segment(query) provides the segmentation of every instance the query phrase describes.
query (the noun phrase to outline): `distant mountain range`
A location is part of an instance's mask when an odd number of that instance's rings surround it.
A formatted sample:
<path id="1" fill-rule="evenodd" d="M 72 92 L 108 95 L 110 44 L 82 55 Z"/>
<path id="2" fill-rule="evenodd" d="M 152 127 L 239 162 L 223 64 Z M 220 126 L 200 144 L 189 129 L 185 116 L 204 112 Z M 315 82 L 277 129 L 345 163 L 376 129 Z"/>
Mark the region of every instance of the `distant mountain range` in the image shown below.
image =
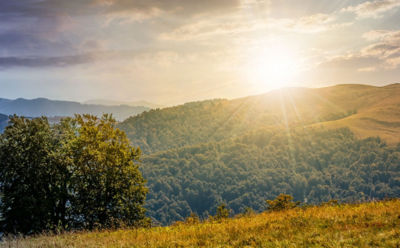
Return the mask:
<path id="1" fill-rule="evenodd" d="M 7 115 L 11 115 L 16 114 L 22 116 L 36 117 L 43 116 L 53 117 L 68 116 L 72 116 L 75 114 L 91 114 L 99 116 L 105 113 L 111 113 L 119 122 L 131 116 L 141 113 L 150 109 L 150 107 L 121 105 L 117 106 L 110 106 L 95 104 L 84 104 L 77 102 L 68 101 L 50 100 L 45 98 L 27 99 L 20 98 L 13 100 L 0 98 L 0 113 Z"/>
<path id="2" fill-rule="evenodd" d="M 118 106 L 122 105 L 133 106 L 141 106 L 150 108 L 154 109 L 163 107 L 164 106 L 160 105 L 145 101 L 136 101 L 128 102 L 111 100 L 101 99 L 92 99 L 94 100 L 89 100 L 84 102 L 84 104 L 104 105 L 107 106 Z"/>

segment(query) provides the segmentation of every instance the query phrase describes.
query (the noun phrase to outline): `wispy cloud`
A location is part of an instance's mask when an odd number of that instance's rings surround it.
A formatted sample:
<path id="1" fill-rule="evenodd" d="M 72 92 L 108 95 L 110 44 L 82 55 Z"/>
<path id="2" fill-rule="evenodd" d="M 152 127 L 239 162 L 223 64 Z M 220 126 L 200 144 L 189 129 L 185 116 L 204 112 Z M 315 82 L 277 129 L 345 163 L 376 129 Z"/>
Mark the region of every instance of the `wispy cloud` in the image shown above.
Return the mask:
<path id="1" fill-rule="evenodd" d="M 394 9 L 400 7 L 400 1 L 398 0 L 376 0 L 374 1 L 369 1 L 362 3 L 358 5 L 348 7 L 343 9 L 342 11 L 345 12 L 350 12 L 355 14 L 360 18 L 366 18 L 370 17 L 375 18 L 382 18 L 384 13 Z"/>
<path id="2" fill-rule="evenodd" d="M 339 68 L 355 70 L 361 72 L 374 72 L 380 70 L 391 70 L 399 68 L 400 64 L 400 30 L 395 31 L 389 30 L 373 30 L 364 34 L 363 37 L 367 40 L 373 42 L 370 44 L 362 48 L 358 51 L 348 53 L 348 54 L 336 56 L 329 58 L 320 64 L 320 67 L 327 68 Z"/>
<path id="3" fill-rule="evenodd" d="M 361 52 L 363 56 L 371 56 L 376 57 L 384 61 L 384 67 L 388 69 L 392 69 L 397 68 L 400 64 L 400 30 L 395 31 L 383 30 L 379 30 L 375 31 L 370 31 L 363 36 L 369 39 L 373 38 L 376 42 L 364 48 L 363 48 Z"/>
<path id="4" fill-rule="evenodd" d="M 255 18 L 251 19 L 245 18 L 240 15 L 230 15 L 226 17 L 211 18 L 204 21 L 204 19 L 184 25 L 175 29 L 170 32 L 162 33 L 159 38 L 166 40 L 186 40 L 205 39 L 217 35 L 229 35 L 255 31 L 260 30 L 274 30 L 299 33 L 317 33 L 327 31 L 332 29 L 352 25 L 348 22 L 337 22 L 336 16 L 332 14 L 324 14 L 320 13 L 315 15 L 305 16 L 297 19 L 285 18 L 275 18 L 259 19 Z"/>

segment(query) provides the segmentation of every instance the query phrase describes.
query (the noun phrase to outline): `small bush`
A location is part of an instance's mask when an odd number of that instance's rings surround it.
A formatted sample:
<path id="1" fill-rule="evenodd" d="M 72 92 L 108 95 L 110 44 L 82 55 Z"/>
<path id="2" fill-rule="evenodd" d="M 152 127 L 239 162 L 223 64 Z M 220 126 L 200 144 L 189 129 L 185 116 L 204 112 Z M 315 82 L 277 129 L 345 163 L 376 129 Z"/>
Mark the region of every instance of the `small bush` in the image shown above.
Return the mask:
<path id="1" fill-rule="evenodd" d="M 278 197 L 273 200 L 266 200 L 267 206 L 268 204 L 267 209 L 269 211 L 280 211 L 290 209 L 297 207 L 300 203 L 301 202 L 293 202 L 293 197 L 289 195 L 284 194 L 280 194 Z"/>

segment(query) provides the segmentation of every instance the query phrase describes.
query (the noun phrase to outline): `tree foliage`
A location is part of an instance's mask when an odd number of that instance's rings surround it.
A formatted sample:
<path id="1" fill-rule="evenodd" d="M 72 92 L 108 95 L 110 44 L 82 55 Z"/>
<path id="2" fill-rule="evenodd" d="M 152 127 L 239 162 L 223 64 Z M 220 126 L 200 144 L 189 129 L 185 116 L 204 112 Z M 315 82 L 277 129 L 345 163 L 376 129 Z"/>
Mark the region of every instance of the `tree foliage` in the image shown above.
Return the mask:
<path id="1" fill-rule="evenodd" d="M 224 219 L 229 217 L 230 211 L 227 207 L 226 204 L 222 203 L 224 204 L 222 204 L 217 207 L 216 214 L 214 218 L 217 220 L 219 220 Z"/>
<path id="2" fill-rule="evenodd" d="M 35 233 L 45 230 L 52 230 L 56 228 L 86 228 L 118 226 L 122 224 L 130 226 L 145 222 L 145 212 L 143 206 L 147 191 L 144 186 L 145 182 L 138 168 L 138 164 L 133 162 L 139 160 L 140 150 L 130 146 L 128 140 L 123 132 L 115 128 L 115 122 L 108 114 L 100 118 L 88 115 L 82 116 L 78 115 L 74 118 L 68 118 L 55 125 L 50 125 L 45 117 L 31 120 L 15 116 L 11 118 L 10 124 L 6 129 L 0 140 L 0 183 L 2 196 L 0 205 L 2 214 L 1 231 L 8 233 Z"/>
<path id="3" fill-rule="evenodd" d="M 295 202 L 293 201 L 293 197 L 290 195 L 285 194 L 281 194 L 273 200 L 266 200 L 267 206 L 268 204 L 267 209 L 269 211 L 278 211 L 291 209 L 296 207 L 301 203 L 299 202 Z"/>

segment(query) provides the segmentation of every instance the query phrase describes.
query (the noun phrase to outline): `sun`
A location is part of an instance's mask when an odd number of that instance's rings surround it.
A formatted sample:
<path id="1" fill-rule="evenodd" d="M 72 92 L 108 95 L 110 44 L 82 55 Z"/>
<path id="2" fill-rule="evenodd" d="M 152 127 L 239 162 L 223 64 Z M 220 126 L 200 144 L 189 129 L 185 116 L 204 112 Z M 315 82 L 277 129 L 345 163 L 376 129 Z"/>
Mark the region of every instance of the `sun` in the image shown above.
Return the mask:
<path id="1" fill-rule="evenodd" d="M 252 51 L 248 59 L 246 71 L 247 78 L 252 85 L 256 90 L 261 91 L 287 87 L 291 86 L 295 81 L 296 76 L 299 71 L 300 60 L 295 52 L 291 47 L 282 45 L 275 45 L 255 51 Z"/>

